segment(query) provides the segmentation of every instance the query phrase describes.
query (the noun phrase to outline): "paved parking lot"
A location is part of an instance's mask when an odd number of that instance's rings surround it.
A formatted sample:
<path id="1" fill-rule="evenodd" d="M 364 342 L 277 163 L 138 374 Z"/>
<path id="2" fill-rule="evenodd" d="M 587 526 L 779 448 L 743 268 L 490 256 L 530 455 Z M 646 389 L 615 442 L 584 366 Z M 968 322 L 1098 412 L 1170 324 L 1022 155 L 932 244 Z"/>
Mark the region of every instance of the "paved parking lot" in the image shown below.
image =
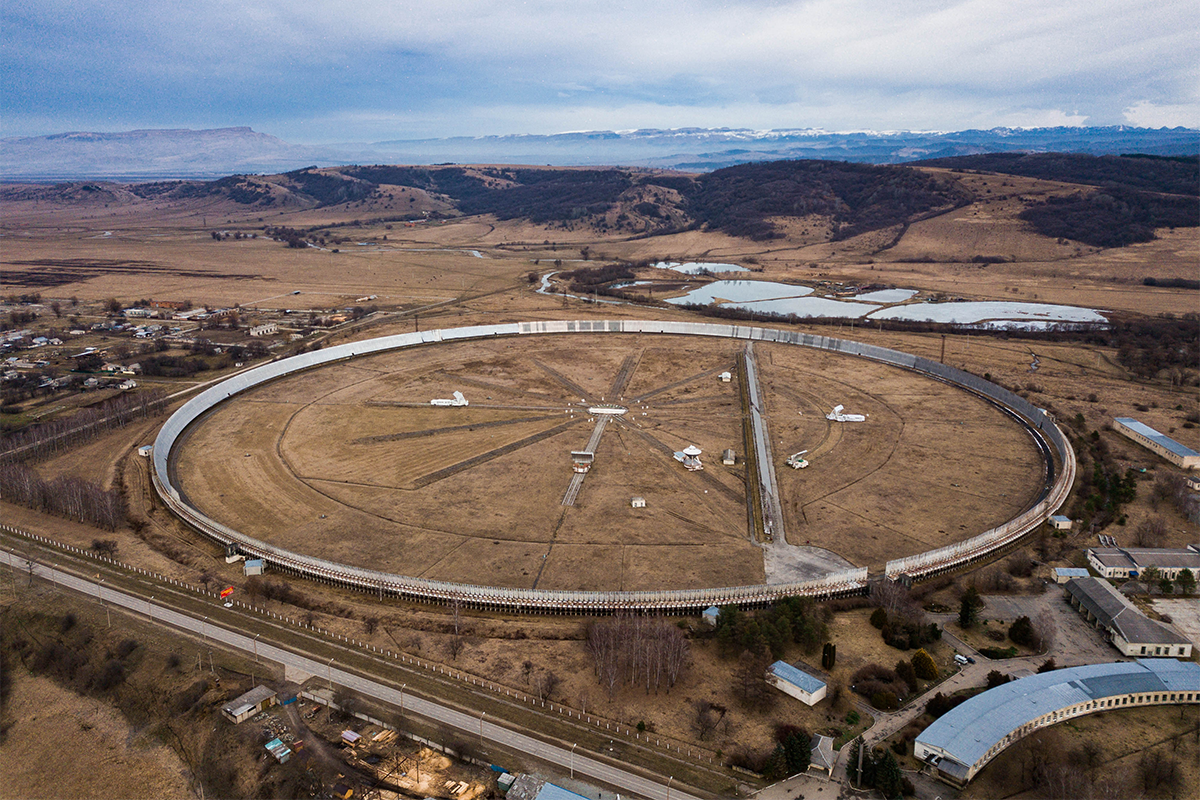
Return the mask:
<path id="1" fill-rule="evenodd" d="M 1183 636 L 1189 639 L 1195 647 L 1200 648 L 1200 605 L 1195 598 L 1185 599 L 1176 599 L 1156 598 L 1152 600 L 1153 609 L 1158 613 L 1168 615 L 1172 620 L 1170 626 Z"/>
<path id="2" fill-rule="evenodd" d="M 988 595 L 983 598 L 987 605 L 981 613 L 981 618 L 1009 622 L 1026 615 L 1034 620 L 1044 609 L 1049 609 L 1056 626 L 1055 644 L 1051 652 L 1060 667 L 1084 664 L 1128 660 L 1109 644 L 1103 634 L 1090 625 L 1063 599 L 1064 593 L 1060 586 L 1050 585 L 1044 593 L 1039 595 Z M 1195 619 L 1200 626 L 1200 613 Z"/>

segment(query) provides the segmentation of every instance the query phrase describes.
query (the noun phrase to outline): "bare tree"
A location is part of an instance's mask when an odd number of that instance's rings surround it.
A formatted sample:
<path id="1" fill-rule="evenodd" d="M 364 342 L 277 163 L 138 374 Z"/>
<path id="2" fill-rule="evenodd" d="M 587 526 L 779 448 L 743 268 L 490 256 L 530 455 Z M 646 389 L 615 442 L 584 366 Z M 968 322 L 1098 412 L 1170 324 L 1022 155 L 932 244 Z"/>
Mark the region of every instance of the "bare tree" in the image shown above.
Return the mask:
<path id="1" fill-rule="evenodd" d="M 1156 794 L 1161 789 L 1173 790 L 1178 788 L 1182 780 L 1182 774 L 1178 760 L 1169 757 L 1158 749 L 1154 749 L 1144 753 L 1137 763 L 1138 776 L 1144 791 L 1151 794 Z"/>
<path id="2" fill-rule="evenodd" d="M 674 685 L 688 665 L 688 643 L 682 631 L 661 618 L 623 614 L 608 619 L 591 621 L 587 629 L 587 648 L 592 657 L 597 680 L 605 687 L 611 697 L 619 684 L 642 685 L 647 693 L 658 690 L 665 683 L 668 688 Z"/>
<path id="3" fill-rule="evenodd" d="M 1164 520 L 1159 517 L 1152 517 L 1139 524 L 1134 530 L 1133 536 L 1135 544 L 1140 547 L 1160 547 L 1165 539 L 1166 535 L 1166 526 Z"/>
<path id="4" fill-rule="evenodd" d="M 1053 613 L 1048 608 L 1044 608 L 1035 615 L 1033 622 L 1036 649 L 1040 652 L 1048 652 L 1055 646 L 1057 631 Z"/>
<path id="5" fill-rule="evenodd" d="M 550 700 L 561 683 L 561 679 L 553 671 L 545 670 L 535 674 L 532 680 L 532 687 L 538 700 Z"/>
<path id="6" fill-rule="evenodd" d="M 885 579 L 871 584 L 870 596 L 873 603 L 886 611 L 889 617 L 903 619 L 910 623 L 919 624 L 925 624 L 925 613 L 921 606 L 912 596 L 909 590 L 897 582 Z"/>
<path id="7" fill-rule="evenodd" d="M 693 707 L 695 711 L 695 716 L 693 720 L 693 727 L 701 741 L 705 740 L 717 727 L 726 716 L 727 709 L 723 706 L 714 704 L 707 700 L 702 699 L 694 702 Z"/>
<path id="8" fill-rule="evenodd" d="M 461 598 L 455 597 L 453 603 L 453 617 L 452 621 L 453 629 L 453 633 L 451 638 L 447 645 L 447 650 L 451 656 L 452 660 L 456 660 L 463 648 L 464 644 L 463 637 L 461 631 L 461 609 L 462 603 Z"/>
<path id="9" fill-rule="evenodd" d="M 452 661 L 456 661 L 463 649 L 465 644 L 463 637 L 459 635 L 453 635 L 446 641 L 446 650 Z"/>
<path id="10" fill-rule="evenodd" d="M 108 539 L 93 539 L 91 549 L 101 556 L 111 557 L 115 557 L 118 549 L 118 544 L 116 540 Z"/>

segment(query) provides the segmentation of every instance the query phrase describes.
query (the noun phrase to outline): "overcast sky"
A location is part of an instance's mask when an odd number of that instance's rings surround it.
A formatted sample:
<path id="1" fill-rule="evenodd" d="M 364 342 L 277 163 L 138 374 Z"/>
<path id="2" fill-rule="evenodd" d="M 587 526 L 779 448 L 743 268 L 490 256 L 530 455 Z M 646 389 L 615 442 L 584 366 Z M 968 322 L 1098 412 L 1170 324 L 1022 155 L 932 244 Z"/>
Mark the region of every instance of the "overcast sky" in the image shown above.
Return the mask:
<path id="1" fill-rule="evenodd" d="M 427 0 L 9 0 L 0 5 L 0 132 L 4 136 L 143 128 L 207 128 L 246 125 L 297 143 L 643 128 L 705 127 L 944 130 L 1005 126 L 1114 125 L 1200 127 L 1200 3 L 1194 0 L 647 0 L 640 2 L 569 0 Z"/>

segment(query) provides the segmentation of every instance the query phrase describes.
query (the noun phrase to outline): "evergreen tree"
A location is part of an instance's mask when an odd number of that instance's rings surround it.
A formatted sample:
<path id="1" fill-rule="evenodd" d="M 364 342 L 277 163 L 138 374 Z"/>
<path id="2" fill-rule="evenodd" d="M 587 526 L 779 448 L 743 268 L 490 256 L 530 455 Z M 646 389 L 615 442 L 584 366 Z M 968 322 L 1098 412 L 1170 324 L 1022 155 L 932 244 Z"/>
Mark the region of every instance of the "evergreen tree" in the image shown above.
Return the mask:
<path id="1" fill-rule="evenodd" d="M 885 750 L 883 755 L 878 764 L 875 777 L 875 786 L 887 800 L 897 800 L 902 797 L 903 785 L 903 778 L 898 761 L 890 750 Z"/>
<path id="2" fill-rule="evenodd" d="M 1176 584 L 1178 585 L 1180 594 L 1189 596 L 1195 592 L 1196 588 L 1196 578 L 1190 569 L 1185 568 L 1180 570 L 1176 578 Z"/>
<path id="3" fill-rule="evenodd" d="M 976 588 L 973 585 L 968 587 L 964 593 L 960 606 L 959 617 L 959 623 L 961 627 L 965 629 L 973 627 L 978 619 L 978 613 L 984 604 Z"/>
<path id="4" fill-rule="evenodd" d="M 924 649 L 920 649 L 911 657 L 911 663 L 917 677 L 926 680 L 935 680 L 940 676 L 936 665 L 931 656 Z"/>
<path id="5" fill-rule="evenodd" d="M 885 609 L 879 607 L 870 615 L 870 624 L 877 629 L 881 629 L 888 623 L 888 615 Z"/>

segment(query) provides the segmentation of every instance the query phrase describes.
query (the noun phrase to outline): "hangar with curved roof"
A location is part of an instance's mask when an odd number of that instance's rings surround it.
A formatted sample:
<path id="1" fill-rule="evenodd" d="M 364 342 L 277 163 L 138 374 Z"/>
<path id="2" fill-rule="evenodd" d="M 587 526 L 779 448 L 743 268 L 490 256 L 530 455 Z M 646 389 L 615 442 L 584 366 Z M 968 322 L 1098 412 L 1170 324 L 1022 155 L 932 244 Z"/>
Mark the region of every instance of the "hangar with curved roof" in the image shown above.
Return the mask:
<path id="1" fill-rule="evenodd" d="M 963 787 L 993 758 L 1016 741 L 1040 729 L 1082 715 L 1139 706 L 1200 702 L 1200 664 L 1166 659 L 1140 659 L 1136 661 L 1096 664 L 1060 669 L 1015 680 L 979 694 L 943 715 L 916 738 L 913 755 L 937 767 L 939 779 Z"/>

